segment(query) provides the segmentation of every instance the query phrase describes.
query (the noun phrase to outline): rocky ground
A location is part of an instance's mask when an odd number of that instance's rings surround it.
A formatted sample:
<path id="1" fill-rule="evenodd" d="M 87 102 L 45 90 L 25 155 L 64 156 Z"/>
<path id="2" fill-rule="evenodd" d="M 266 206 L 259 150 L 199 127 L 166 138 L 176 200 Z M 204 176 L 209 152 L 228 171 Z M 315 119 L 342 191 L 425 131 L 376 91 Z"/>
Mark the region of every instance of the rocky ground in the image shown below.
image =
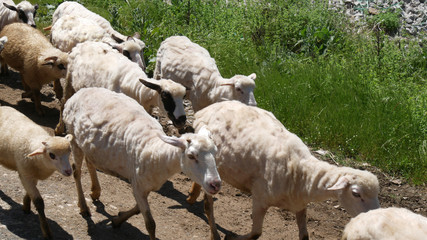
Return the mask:
<path id="1" fill-rule="evenodd" d="M 371 15 L 376 15 L 382 12 L 391 11 L 400 12 L 401 20 L 401 25 L 400 32 L 406 31 L 412 35 L 416 36 L 427 31 L 427 5 L 425 0 L 374 0 L 329 0 L 329 4 L 330 8 L 340 11 L 344 11 L 354 22 L 358 22 L 363 25 L 366 19 Z"/>
<path id="2" fill-rule="evenodd" d="M 135 204 L 129 184 L 99 172 L 102 194 L 99 202 L 92 202 L 89 197 L 90 189 L 90 182 L 87 172 L 83 166 L 83 188 L 93 216 L 85 218 L 79 214 L 74 180 L 55 173 L 48 179 L 39 183 L 38 187 L 45 201 L 46 211 L 55 239 L 149 239 L 141 214 L 133 217 L 118 229 L 112 229 L 110 219 L 121 210 L 128 209 Z M 191 181 L 182 174 L 178 174 L 165 183 L 161 190 L 150 194 L 149 201 L 157 227 L 157 239 L 209 239 L 209 228 L 203 210 L 202 197 L 193 205 L 186 204 L 185 200 Z M 42 239 L 36 211 L 26 216 L 21 209 L 24 192 L 17 174 L 0 166 L 0 239 Z M 215 211 L 218 228 L 222 237 L 228 233 L 244 234 L 250 231 L 251 223 L 251 196 L 241 192 L 225 183 L 221 191 L 215 198 Z M 347 165 L 372 171 L 378 176 L 381 186 L 380 201 L 383 207 L 395 206 L 407 208 L 419 214 L 427 216 L 427 186 L 413 186 L 398 178 L 393 178 L 366 164 L 357 164 L 349 161 Z M 59 114 L 57 101 L 50 86 L 43 88 L 42 104 L 47 116 L 41 118 L 35 114 L 33 103 L 27 99 L 21 99 L 22 88 L 19 82 L 19 75 L 15 73 L 8 77 L 0 77 L 0 105 L 14 107 L 25 114 L 39 124 L 51 129 L 55 126 Z M 339 239 L 345 224 L 350 220 L 349 216 L 336 200 L 329 200 L 324 202 L 308 204 L 308 227 L 311 239 Z M 262 240 L 297 239 L 298 233 L 294 215 L 288 212 L 272 207 L 268 212 L 264 224 Z M 333 156 L 326 151 L 317 151 L 316 156 L 334 164 Z M 165 129 L 171 134 L 171 127 L 166 125 Z"/>

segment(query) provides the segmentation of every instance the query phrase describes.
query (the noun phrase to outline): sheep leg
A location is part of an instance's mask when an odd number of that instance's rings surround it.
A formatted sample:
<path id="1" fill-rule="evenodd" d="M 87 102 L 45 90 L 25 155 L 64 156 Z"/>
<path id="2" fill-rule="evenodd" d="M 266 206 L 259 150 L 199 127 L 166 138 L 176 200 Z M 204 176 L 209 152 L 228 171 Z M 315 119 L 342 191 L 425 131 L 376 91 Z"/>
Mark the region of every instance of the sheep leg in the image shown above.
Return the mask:
<path id="1" fill-rule="evenodd" d="M 33 199 L 33 202 L 39 215 L 40 224 L 42 232 L 44 238 L 49 239 L 53 239 L 53 237 L 51 231 L 47 222 L 47 219 L 44 212 L 44 202 L 42 198 L 41 197 Z"/>
<path id="2" fill-rule="evenodd" d="M 55 129 L 55 135 L 58 136 L 62 135 L 66 132 L 65 125 L 63 121 L 63 112 L 64 106 L 66 102 L 75 92 L 75 91 L 71 85 L 71 81 L 69 75 L 67 75 L 64 89 L 63 93 L 63 97 L 64 98 L 60 99 L 60 112 L 59 121 Z"/>
<path id="3" fill-rule="evenodd" d="M 37 89 L 32 89 L 33 101 L 35 105 L 36 112 L 41 116 L 45 115 L 44 114 L 44 111 L 42 109 L 41 100 L 40 96 L 41 94 L 39 90 Z"/>
<path id="4" fill-rule="evenodd" d="M 252 225 L 252 229 L 250 233 L 242 236 L 226 236 L 225 240 L 255 240 L 259 238 L 261 236 L 262 232 L 262 227 L 264 218 L 266 213 L 268 209 L 268 207 L 264 207 L 259 200 L 258 198 L 258 201 L 255 195 L 253 195 L 253 201 L 252 199 L 253 204 L 252 211 L 252 219 L 253 223 Z"/>
<path id="5" fill-rule="evenodd" d="M 2 76 L 6 76 L 9 75 L 9 71 L 8 66 L 6 63 L 7 62 L 1 62 L 1 74 Z"/>
<path id="6" fill-rule="evenodd" d="M 44 207 L 44 202 L 36 186 L 37 184 L 37 180 L 35 179 L 28 179 L 19 174 L 22 183 L 27 193 L 26 194 L 24 198 L 24 209 L 26 204 L 29 205 L 28 198 L 30 198 L 33 202 L 37 211 L 39 216 L 40 226 L 42 231 L 43 237 L 47 239 L 51 239 L 53 238 L 51 230 L 50 230 L 44 210 L 45 206 Z"/>
<path id="7" fill-rule="evenodd" d="M 75 180 L 78 196 L 78 205 L 80 209 L 80 214 L 85 217 L 91 215 L 88 207 L 85 200 L 82 187 L 81 180 L 81 169 L 84 156 L 82 150 L 76 146 L 75 147 L 75 143 L 72 144 L 73 150 L 74 164 L 72 165 L 73 169 L 73 176 Z"/>
<path id="8" fill-rule="evenodd" d="M 31 89 L 25 81 L 24 79 L 25 79 L 23 74 L 20 74 L 23 88 L 24 92 L 24 93 L 21 94 L 21 98 L 32 98 L 32 93 Z"/>
<path id="9" fill-rule="evenodd" d="M 65 134 L 65 123 L 63 121 L 63 114 L 64 104 L 65 104 L 63 100 L 60 100 L 60 112 L 58 124 L 56 126 L 54 131 L 56 136 L 61 136 Z"/>
<path id="10" fill-rule="evenodd" d="M 142 190 L 145 189 L 137 184 L 133 184 L 133 192 L 138 206 L 144 218 L 146 228 L 149 234 L 150 240 L 156 240 L 155 233 L 156 225 L 151 213 L 151 211 L 148 202 L 148 196 L 149 192 L 147 192 L 147 193 Z"/>
<path id="11" fill-rule="evenodd" d="M 137 204 L 135 204 L 135 206 L 131 209 L 127 211 L 121 212 L 119 212 L 118 216 L 114 217 L 112 220 L 112 224 L 114 228 L 120 227 L 121 224 L 131 217 L 135 215 L 140 213 L 140 210 Z"/>
<path id="12" fill-rule="evenodd" d="M 213 206 L 213 198 L 212 196 L 205 193 L 204 196 L 204 210 L 206 215 L 208 219 L 208 222 L 210 226 L 211 232 L 211 240 L 219 240 L 221 239 L 216 226 L 214 217 Z"/>
<path id="13" fill-rule="evenodd" d="M 96 169 L 94 165 L 89 161 L 86 161 L 87 167 L 90 174 L 91 182 L 92 182 L 91 193 L 90 195 L 93 201 L 99 200 L 101 189 L 99 181 L 97 175 Z"/>
<path id="14" fill-rule="evenodd" d="M 31 211 L 31 199 L 27 192 L 23 199 L 23 206 L 22 208 L 25 214 L 29 214 Z"/>
<path id="15" fill-rule="evenodd" d="M 55 79 L 53 83 L 53 89 L 55 93 L 57 99 L 61 100 L 63 96 L 63 89 L 61 84 L 60 79 Z"/>
<path id="16" fill-rule="evenodd" d="M 304 209 L 296 213 L 296 219 L 299 231 L 299 239 L 302 240 L 309 240 L 309 237 L 307 229 L 306 218 L 306 214 L 307 210 L 305 207 Z"/>
<path id="17" fill-rule="evenodd" d="M 194 204 L 197 200 L 197 199 L 200 194 L 201 190 L 201 186 L 198 184 L 194 182 L 193 183 L 189 192 L 189 195 L 187 199 L 185 200 L 190 204 Z"/>

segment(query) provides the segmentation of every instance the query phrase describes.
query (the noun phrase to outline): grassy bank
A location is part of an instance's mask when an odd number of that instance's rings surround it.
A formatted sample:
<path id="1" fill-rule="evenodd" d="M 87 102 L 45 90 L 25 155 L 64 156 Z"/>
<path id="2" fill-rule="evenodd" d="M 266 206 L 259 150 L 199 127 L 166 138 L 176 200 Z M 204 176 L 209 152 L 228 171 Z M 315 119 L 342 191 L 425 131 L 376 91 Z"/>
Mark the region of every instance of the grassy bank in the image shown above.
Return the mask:
<path id="1" fill-rule="evenodd" d="M 237 74 L 257 73 L 256 96 L 259 106 L 273 112 L 289 130 L 300 136 L 308 145 L 330 150 L 341 156 L 369 162 L 391 173 L 403 176 L 418 184 L 427 182 L 427 44 L 425 39 L 422 44 L 406 38 L 389 38 L 390 28 L 399 23 L 395 21 L 386 26 L 377 28 L 369 27 L 357 32 L 347 18 L 329 10 L 322 4 L 312 4 L 308 1 L 281 0 L 258 3 L 249 3 L 245 7 L 233 1 L 227 5 L 222 1 L 197 1 L 193 0 L 173 1 L 171 6 L 159 1 L 117 1 L 96 0 L 92 1 L 79 1 L 91 10 L 107 18 L 117 30 L 130 35 L 138 31 L 147 45 L 145 53 L 149 75 L 153 71 L 156 52 L 162 40 L 173 35 L 185 35 L 206 48 L 216 60 L 222 74 L 225 78 Z M 49 25 L 54 8 L 58 5 L 58 1 L 40 1 L 39 22 L 40 27 Z M 370 21 L 371 26 L 378 26 L 393 20 L 396 13 L 386 13 L 387 21 L 381 21 L 381 15 Z"/>

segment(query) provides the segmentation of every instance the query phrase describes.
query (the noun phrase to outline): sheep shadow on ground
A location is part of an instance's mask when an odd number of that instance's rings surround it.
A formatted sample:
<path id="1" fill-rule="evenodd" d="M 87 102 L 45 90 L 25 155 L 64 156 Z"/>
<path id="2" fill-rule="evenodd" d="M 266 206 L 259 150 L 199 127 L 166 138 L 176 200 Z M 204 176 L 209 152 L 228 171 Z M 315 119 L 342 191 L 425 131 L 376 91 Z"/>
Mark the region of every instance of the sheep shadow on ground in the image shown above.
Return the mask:
<path id="1" fill-rule="evenodd" d="M 209 224 L 206 216 L 204 212 L 204 200 L 200 201 L 196 201 L 193 205 L 189 204 L 186 200 L 187 196 L 181 192 L 175 189 L 172 182 L 168 181 L 156 192 L 163 196 L 171 199 L 174 200 L 180 204 L 181 205 L 176 205 L 168 207 L 172 209 L 176 209 L 185 208 L 189 212 L 200 218 L 206 222 L 206 224 Z M 234 235 L 234 233 L 221 227 L 220 225 L 216 224 L 217 226 L 218 231 L 219 231 L 227 235 L 232 234 L 230 235 Z M 217 199 L 214 197 L 214 199 L 213 197 L 214 203 Z"/>
<path id="2" fill-rule="evenodd" d="M 0 205 L 0 223 L 6 226 L 7 229 L 18 237 L 24 239 L 43 239 L 40 227 L 40 223 L 38 215 L 33 213 L 34 209 L 30 214 L 25 214 L 22 209 L 22 205 L 16 202 L 2 191 L 0 189 L 0 199 L 10 207 L 5 209 L 5 204 Z M 49 219 L 49 216 L 47 216 L 49 225 L 51 229 L 54 236 L 61 236 L 61 239 L 73 239 L 71 235 L 62 228 L 56 222 Z"/>
<path id="3" fill-rule="evenodd" d="M 38 124 L 47 127 L 54 128 L 58 122 L 59 116 L 59 101 L 56 100 L 55 95 L 53 91 L 51 86 L 47 85 L 43 86 L 41 97 L 42 109 L 45 113 L 45 116 L 40 116 L 36 113 L 34 104 L 30 98 L 22 98 L 21 95 L 24 92 L 23 89 L 19 74 L 16 72 L 11 71 L 7 76 L 0 75 L 0 105 L 13 107 L 25 115 Z"/>
<path id="4" fill-rule="evenodd" d="M 136 239 L 149 240 L 149 236 L 141 232 L 141 230 L 126 222 L 125 222 L 118 228 L 113 228 L 111 224 L 111 220 L 114 216 L 108 213 L 105 209 L 105 205 L 101 201 L 97 200 L 92 202 L 96 207 L 96 211 L 106 217 L 106 219 L 97 223 L 94 222 L 90 216 L 81 216 L 86 220 L 88 227 L 88 235 L 94 240 L 105 240 L 112 239 L 110 240 L 124 239 L 128 240 L 129 239 Z"/>

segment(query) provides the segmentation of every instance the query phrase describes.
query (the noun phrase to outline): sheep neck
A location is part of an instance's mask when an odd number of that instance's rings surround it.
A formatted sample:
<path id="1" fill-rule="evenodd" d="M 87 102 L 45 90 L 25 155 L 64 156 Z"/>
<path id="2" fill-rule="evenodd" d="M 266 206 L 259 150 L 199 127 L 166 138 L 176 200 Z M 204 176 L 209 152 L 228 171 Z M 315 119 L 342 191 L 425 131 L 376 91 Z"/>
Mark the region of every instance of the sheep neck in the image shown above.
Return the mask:
<path id="1" fill-rule="evenodd" d="M 295 174 L 301 178 L 295 180 L 295 187 L 300 189 L 301 194 L 301 198 L 306 203 L 310 202 L 314 202 L 326 200 L 332 198 L 337 198 L 336 192 L 327 190 L 327 188 L 335 184 L 338 178 L 342 175 L 341 171 L 337 171 L 339 168 L 326 162 L 319 160 L 313 156 L 309 156 L 311 157 L 300 159 L 298 168 L 301 174 Z"/>
<path id="2" fill-rule="evenodd" d="M 209 95 L 210 101 L 211 104 L 216 102 L 220 102 L 225 100 L 225 99 L 229 100 L 232 99 L 231 93 L 233 92 L 233 86 L 229 85 L 222 85 L 223 83 L 227 81 L 227 79 L 225 79 L 220 75 L 214 75 L 215 81 L 215 87 L 213 87 Z"/>
<path id="3" fill-rule="evenodd" d="M 157 92 L 148 88 L 139 81 L 140 77 L 145 79 L 142 74 L 127 74 L 126 79 L 122 81 L 121 91 L 126 95 L 134 99 L 139 103 L 141 104 L 150 102 L 153 106 L 157 104 L 159 103 L 153 103 L 157 100 L 159 100 L 158 97 L 159 96 Z"/>
<path id="4" fill-rule="evenodd" d="M 169 178 L 175 174 L 181 171 L 180 159 L 181 161 L 181 150 L 178 148 L 168 144 L 164 142 L 156 136 L 148 141 L 150 142 L 143 143 L 139 143 L 143 147 L 142 151 L 138 151 L 137 158 L 142 160 L 136 161 L 138 166 L 135 166 L 131 169 L 135 169 L 135 174 L 138 176 L 142 176 L 141 180 L 146 182 L 149 181 L 152 186 L 152 190 L 158 190 Z"/>

